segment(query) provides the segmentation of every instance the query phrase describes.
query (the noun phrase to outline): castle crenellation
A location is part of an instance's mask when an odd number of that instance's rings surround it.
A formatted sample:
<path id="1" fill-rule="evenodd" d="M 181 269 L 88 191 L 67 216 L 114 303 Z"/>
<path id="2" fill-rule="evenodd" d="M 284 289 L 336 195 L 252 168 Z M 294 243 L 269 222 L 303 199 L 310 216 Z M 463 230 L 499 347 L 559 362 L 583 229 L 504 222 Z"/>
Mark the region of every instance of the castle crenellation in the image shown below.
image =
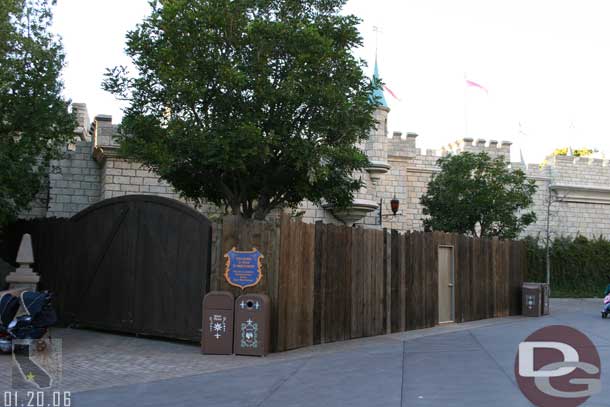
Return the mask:
<path id="1" fill-rule="evenodd" d="M 455 154 L 465 152 L 479 153 L 485 151 L 492 157 L 503 156 L 510 157 L 510 148 L 512 143 L 508 141 L 503 141 L 499 142 L 495 140 L 476 139 L 465 137 L 447 145 L 447 146 L 440 148 L 441 155 L 445 155 L 451 153 Z"/>
<path id="2" fill-rule="evenodd" d="M 361 145 L 371 161 L 371 167 L 355 175 L 363 180 L 364 187 L 356 193 L 353 207 L 343 212 L 324 205 L 317 206 L 309 202 L 302 203 L 297 213 L 307 222 L 354 223 L 361 227 L 383 227 L 406 231 L 423 229 L 422 208 L 419 201 L 431 178 L 439 169 L 436 163 L 440 157 L 450 154 L 487 152 L 492 157 L 504 157 L 510 162 L 511 141 L 461 138 L 437 150 L 417 148 L 418 134 L 394 132 L 388 138 L 387 125 L 388 107 L 381 107 L 374 113 L 378 125 L 365 143 Z M 138 163 L 121 158 L 117 153 L 117 126 L 109 115 L 97 115 L 90 124 L 86 104 L 75 104 L 78 126 L 75 130 L 75 142 L 67 147 L 63 159 L 52 163 L 48 183 L 48 191 L 41 191 L 39 198 L 49 197 L 47 204 L 35 202 L 31 211 L 23 216 L 68 217 L 101 200 L 129 194 L 151 194 L 181 200 L 172 187 Z M 529 235 L 545 235 L 547 214 L 550 213 L 550 228 L 552 235 L 610 236 L 610 166 L 607 159 L 565 156 L 554 156 L 539 164 L 510 163 L 511 168 L 523 170 L 539 186 L 532 206 L 539 219 L 524 232 Z M 379 225 L 379 204 L 384 215 L 391 215 L 390 202 L 394 197 L 400 201 L 399 216 L 385 216 Z M 208 204 L 197 208 L 208 215 L 220 216 L 225 210 Z M 553 201 L 549 207 L 550 195 Z"/>

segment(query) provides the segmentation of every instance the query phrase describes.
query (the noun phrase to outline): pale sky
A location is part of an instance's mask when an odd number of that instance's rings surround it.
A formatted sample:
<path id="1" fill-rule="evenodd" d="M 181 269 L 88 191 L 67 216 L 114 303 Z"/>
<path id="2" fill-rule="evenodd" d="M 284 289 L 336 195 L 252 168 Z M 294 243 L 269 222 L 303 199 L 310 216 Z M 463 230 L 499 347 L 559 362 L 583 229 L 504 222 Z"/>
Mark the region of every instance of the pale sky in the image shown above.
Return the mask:
<path id="1" fill-rule="evenodd" d="M 402 101 L 398 101 L 385 94 L 390 107 L 389 130 L 419 133 L 418 146 L 422 148 L 438 148 L 464 136 L 467 127 L 469 137 L 513 141 L 513 160 L 518 160 L 520 148 L 528 163 L 539 162 L 557 147 L 596 148 L 610 155 L 610 45 L 609 2 L 602 0 L 349 0 L 345 11 L 363 19 L 360 29 L 366 45 L 355 53 L 369 62 L 368 74 L 372 72 L 375 50 L 375 25 L 383 30 L 379 37 L 379 63 L 381 77 Z M 64 72 L 65 96 L 76 102 L 87 102 L 91 117 L 97 114 L 112 114 L 115 122 L 120 122 L 121 104 L 100 88 L 105 68 L 130 62 L 123 52 L 125 33 L 136 25 L 148 12 L 148 0 L 57 0 L 54 30 L 62 36 L 67 57 L 67 67 Z M 465 89 L 465 77 L 486 87 L 489 94 L 473 88 Z"/>

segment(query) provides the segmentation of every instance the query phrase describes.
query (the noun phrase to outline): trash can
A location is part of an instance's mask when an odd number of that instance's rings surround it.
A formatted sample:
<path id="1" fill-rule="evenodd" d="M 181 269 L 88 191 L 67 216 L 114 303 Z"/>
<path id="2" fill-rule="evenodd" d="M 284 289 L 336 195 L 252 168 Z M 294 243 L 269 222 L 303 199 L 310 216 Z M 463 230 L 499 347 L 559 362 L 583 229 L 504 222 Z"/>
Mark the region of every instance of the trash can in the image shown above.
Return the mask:
<path id="1" fill-rule="evenodd" d="M 231 355 L 233 351 L 234 302 L 234 296 L 229 292 L 216 291 L 208 293 L 204 298 L 203 303 L 202 349 L 202 353 L 207 354 L 218 354 Z"/>
<path id="2" fill-rule="evenodd" d="M 550 313 L 550 288 L 549 284 L 545 283 L 540 283 L 542 299 L 541 301 L 542 307 L 541 315 L 549 315 Z"/>
<path id="3" fill-rule="evenodd" d="M 522 288 L 522 314 L 525 316 L 536 317 L 540 317 L 542 312 L 542 286 L 538 283 L 523 283 Z"/>
<path id="4" fill-rule="evenodd" d="M 238 297 L 235 303 L 235 315 L 234 348 L 235 354 L 240 355 L 248 355 L 263 356 L 269 353 L 270 347 L 270 317 L 271 315 L 270 300 L 268 296 L 263 294 L 247 294 Z"/>

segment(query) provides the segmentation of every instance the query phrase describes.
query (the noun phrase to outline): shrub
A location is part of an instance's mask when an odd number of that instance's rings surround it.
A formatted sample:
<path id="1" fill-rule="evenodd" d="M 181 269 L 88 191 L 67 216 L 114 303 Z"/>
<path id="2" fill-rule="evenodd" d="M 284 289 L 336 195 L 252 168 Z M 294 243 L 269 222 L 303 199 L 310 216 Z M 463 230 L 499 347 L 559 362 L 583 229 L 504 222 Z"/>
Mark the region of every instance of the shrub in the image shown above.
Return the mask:
<path id="1" fill-rule="evenodd" d="M 602 237 L 591 239 L 582 236 L 572 237 L 558 237 L 553 240 L 550 247 L 551 269 L 551 280 L 552 296 L 557 297 L 600 297 L 610 281 L 610 242 Z M 525 239 L 528 246 L 528 271 L 526 280 L 542 282 L 546 280 L 545 248 L 542 239 L 529 237 Z"/>

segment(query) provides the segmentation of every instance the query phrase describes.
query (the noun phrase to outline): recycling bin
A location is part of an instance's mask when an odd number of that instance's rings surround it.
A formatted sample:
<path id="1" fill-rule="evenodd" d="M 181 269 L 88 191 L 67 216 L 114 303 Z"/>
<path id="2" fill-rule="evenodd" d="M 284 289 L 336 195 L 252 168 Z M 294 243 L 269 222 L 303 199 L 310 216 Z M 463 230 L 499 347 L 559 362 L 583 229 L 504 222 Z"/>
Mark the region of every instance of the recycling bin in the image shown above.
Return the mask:
<path id="1" fill-rule="evenodd" d="M 523 283 L 522 288 L 522 314 L 525 316 L 536 317 L 540 317 L 542 312 L 542 286 L 538 283 Z"/>
<path id="2" fill-rule="evenodd" d="M 235 303 L 235 319 L 234 342 L 234 350 L 236 355 L 246 355 L 263 356 L 269 353 L 270 349 L 270 324 L 271 308 L 269 296 L 262 294 L 246 294 L 238 297 Z"/>
<path id="3" fill-rule="evenodd" d="M 541 302 L 542 306 L 541 315 L 549 315 L 550 313 L 550 288 L 549 284 L 545 283 L 540 283 L 542 298 Z"/>
<path id="4" fill-rule="evenodd" d="M 233 353 L 233 337 L 234 315 L 234 297 L 232 293 L 220 291 L 209 292 L 204 298 L 203 303 L 202 345 L 202 353 L 207 354 L 229 355 Z"/>

